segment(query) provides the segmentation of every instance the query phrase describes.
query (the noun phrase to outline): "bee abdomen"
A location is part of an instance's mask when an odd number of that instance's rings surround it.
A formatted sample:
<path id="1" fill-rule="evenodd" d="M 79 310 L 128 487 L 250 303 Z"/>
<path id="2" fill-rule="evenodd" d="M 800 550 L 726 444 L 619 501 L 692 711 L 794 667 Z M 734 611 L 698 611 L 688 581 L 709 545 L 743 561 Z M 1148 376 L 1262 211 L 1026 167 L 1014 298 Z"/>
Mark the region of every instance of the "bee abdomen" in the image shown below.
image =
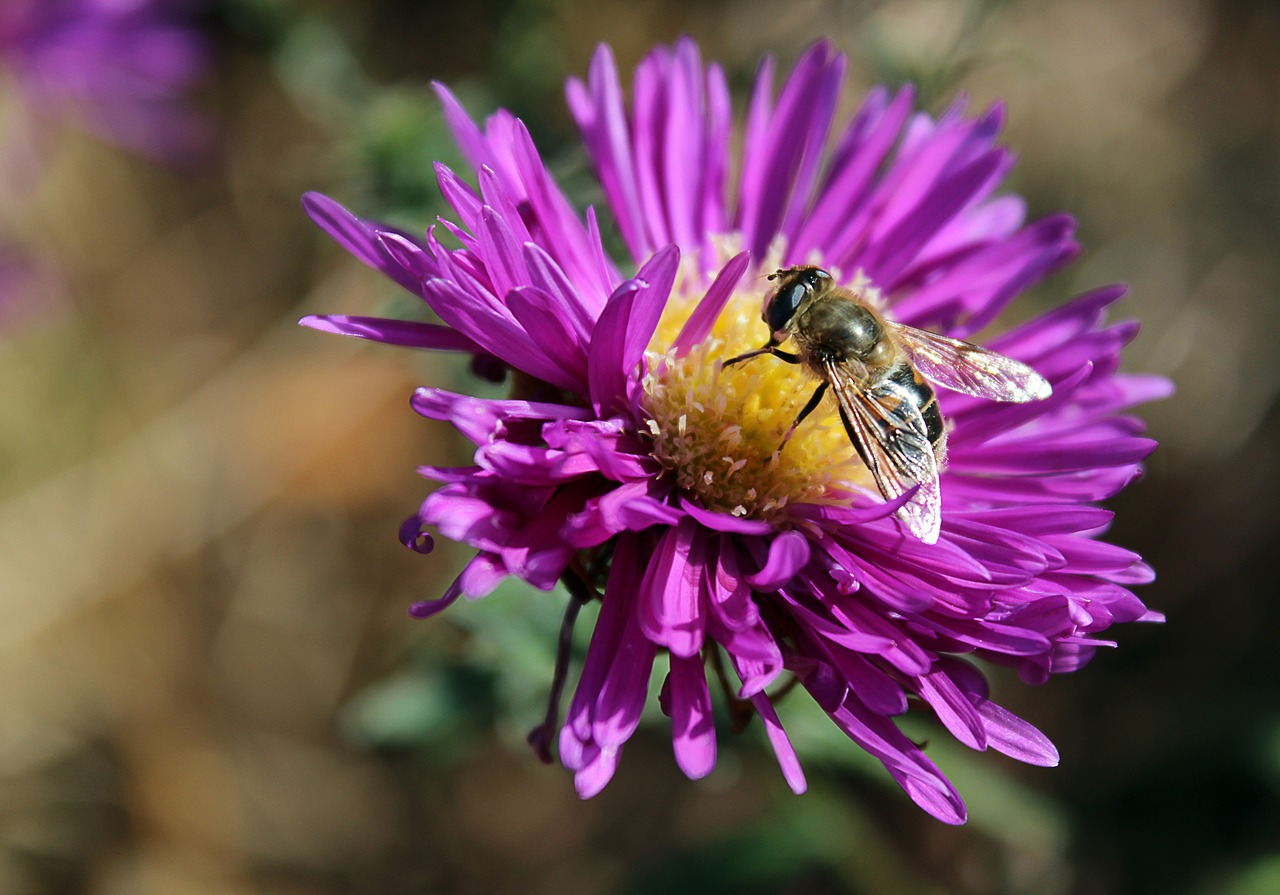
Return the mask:
<path id="1" fill-rule="evenodd" d="M 934 390 L 928 382 L 908 363 L 901 363 L 890 372 L 887 378 L 900 386 L 919 411 L 926 426 L 926 431 L 930 444 L 937 447 L 944 436 L 944 426 Z"/>

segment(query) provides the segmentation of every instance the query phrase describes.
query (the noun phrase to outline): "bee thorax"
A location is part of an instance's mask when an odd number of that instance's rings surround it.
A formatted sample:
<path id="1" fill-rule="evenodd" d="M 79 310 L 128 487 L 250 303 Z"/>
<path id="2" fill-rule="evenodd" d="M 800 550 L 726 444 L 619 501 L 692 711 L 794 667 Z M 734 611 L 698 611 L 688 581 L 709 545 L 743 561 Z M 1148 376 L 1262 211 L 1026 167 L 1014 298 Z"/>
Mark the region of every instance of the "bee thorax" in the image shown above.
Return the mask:
<path id="1" fill-rule="evenodd" d="M 826 359 L 837 361 L 859 360 L 873 364 L 887 362 L 889 350 L 882 325 L 870 311 L 854 302 L 837 298 L 814 301 L 807 309 L 797 329 L 812 354 L 820 354 Z"/>

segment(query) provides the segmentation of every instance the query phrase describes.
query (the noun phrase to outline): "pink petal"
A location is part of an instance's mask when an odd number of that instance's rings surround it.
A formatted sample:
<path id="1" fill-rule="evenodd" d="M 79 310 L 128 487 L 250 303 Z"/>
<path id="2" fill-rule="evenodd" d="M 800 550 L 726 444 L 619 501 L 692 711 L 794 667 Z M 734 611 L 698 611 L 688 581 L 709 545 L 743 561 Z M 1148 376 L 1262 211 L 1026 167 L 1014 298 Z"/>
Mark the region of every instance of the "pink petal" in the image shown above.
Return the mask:
<path id="1" fill-rule="evenodd" d="M 662 536 L 655 556 L 651 557 L 640 587 L 638 616 L 640 628 L 650 640 L 669 649 L 675 657 L 689 657 L 697 655 L 702 647 L 705 628 L 706 596 L 703 583 L 705 566 L 702 534 L 694 520 L 686 517 Z"/>
<path id="2" fill-rule="evenodd" d="M 710 773 L 716 762 L 716 741 L 710 695 L 700 655 L 688 659 L 672 654 L 670 661 L 669 684 L 674 754 L 679 767 L 691 779 L 698 779 Z"/>
<path id="3" fill-rule="evenodd" d="M 808 538 L 796 531 L 787 531 L 779 534 L 769 542 L 767 562 L 757 573 L 745 577 L 756 591 L 767 592 L 776 590 L 791 580 L 809 561 L 811 554 Z"/>

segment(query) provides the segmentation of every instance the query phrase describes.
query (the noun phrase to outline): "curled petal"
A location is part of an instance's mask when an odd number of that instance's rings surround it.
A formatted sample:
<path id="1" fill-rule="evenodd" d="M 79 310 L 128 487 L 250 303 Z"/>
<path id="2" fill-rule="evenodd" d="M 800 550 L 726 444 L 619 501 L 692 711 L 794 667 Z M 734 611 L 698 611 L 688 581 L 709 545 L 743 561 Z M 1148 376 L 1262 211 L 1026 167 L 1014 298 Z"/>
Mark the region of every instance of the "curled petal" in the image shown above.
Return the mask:
<path id="1" fill-rule="evenodd" d="M 434 600 L 411 603 L 409 613 L 413 618 L 424 619 L 433 616 L 453 604 L 461 594 L 462 590 L 461 582 L 457 579 L 442 596 Z"/>
<path id="2" fill-rule="evenodd" d="M 399 532 L 401 543 L 407 548 L 422 554 L 430 554 L 434 548 L 434 542 L 429 533 L 424 530 L 422 521 L 418 513 L 406 519 L 402 524 Z"/>
<path id="3" fill-rule="evenodd" d="M 768 546 L 767 560 L 759 572 L 746 576 L 746 580 L 758 591 L 767 592 L 776 590 L 792 579 L 809 561 L 811 554 L 808 538 L 796 531 L 790 531 L 781 533 L 771 540 Z"/>

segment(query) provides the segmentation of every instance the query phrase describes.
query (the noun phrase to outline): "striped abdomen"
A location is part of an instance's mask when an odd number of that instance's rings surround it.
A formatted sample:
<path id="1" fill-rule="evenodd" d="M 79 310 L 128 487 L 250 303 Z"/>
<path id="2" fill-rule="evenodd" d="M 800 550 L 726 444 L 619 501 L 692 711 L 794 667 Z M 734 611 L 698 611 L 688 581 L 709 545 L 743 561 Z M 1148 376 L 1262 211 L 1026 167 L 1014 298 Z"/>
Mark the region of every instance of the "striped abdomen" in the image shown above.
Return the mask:
<path id="1" fill-rule="evenodd" d="M 884 378 L 898 386 L 907 397 L 917 407 L 926 426 L 928 440 L 934 449 L 935 457 L 941 461 L 945 448 L 945 431 L 935 392 L 932 387 L 910 363 L 900 362 L 887 373 Z"/>

